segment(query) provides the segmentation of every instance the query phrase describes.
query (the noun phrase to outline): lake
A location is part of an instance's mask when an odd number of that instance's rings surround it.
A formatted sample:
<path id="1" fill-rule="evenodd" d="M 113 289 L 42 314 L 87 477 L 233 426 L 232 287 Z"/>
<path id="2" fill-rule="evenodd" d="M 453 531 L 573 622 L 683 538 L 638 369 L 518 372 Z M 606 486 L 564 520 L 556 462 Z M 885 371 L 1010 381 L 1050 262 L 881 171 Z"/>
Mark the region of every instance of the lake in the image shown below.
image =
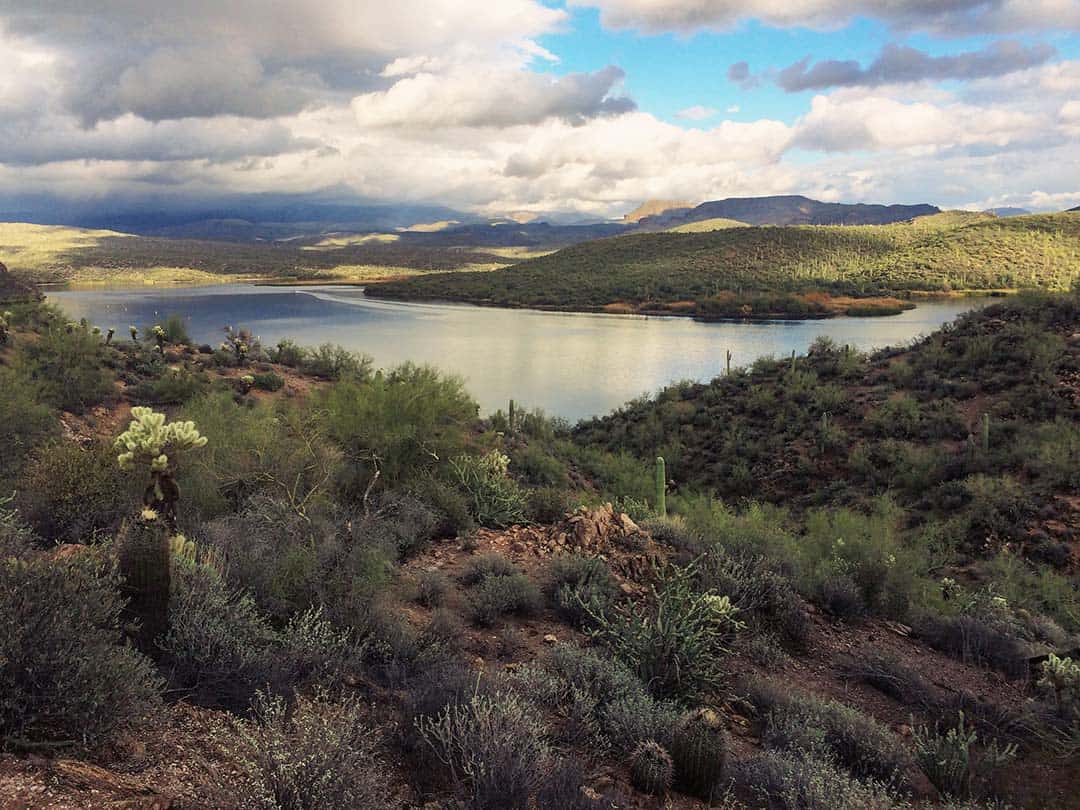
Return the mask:
<path id="1" fill-rule="evenodd" d="M 608 412 L 635 397 L 681 379 L 707 380 L 723 372 L 726 351 L 731 350 L 733 366 L 745 365 L 762 356 L 803 353 L 819 334 L 867 350 L 908 343 L 986 301 L 973 299 L 929 302 L 896 316 L 873 318 L 836 318 L 831 320 L 703 323 L 683 318 L 562 313 L 486 308 L 467 305 L 379 301 L 365 297 L 361 288 L 341 286 L 274 287 L 247 285 L 226 285 L 213 287 L 67 290 L 50 292 L 47 297 L 75 319 L 83 318 L 105 329 L 115 327 L 118 338 L 126 337 L 129 323 L 141 328 L 172 313 L 185 317 L 193 340 L 219 345 L 225 324 L 251 329 L 267 347 L 285 336 L 304 346 L 331 342 L 371 355 L 381 368 L 409 361 L 428 363 L 463 376 L 484 413 L 506 407 L 509 400 L 573 420 Z"/>

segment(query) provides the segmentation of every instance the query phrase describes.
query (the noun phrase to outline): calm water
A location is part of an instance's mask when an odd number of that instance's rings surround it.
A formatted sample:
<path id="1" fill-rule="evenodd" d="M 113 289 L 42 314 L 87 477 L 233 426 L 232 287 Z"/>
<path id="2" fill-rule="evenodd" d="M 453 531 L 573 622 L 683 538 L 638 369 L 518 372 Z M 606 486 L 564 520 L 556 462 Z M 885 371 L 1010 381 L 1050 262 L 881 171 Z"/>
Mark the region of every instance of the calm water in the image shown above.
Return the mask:
<path id="1" fill-rule="evenodd" d="M 387 367 L 409 360 L 461 374 L 485 413 L 506 406 L 508 399 L 574 420 L 610 411 L 630 399 L 681 379 L 708 380 L 722 372 L 726 351 L 731 349 L 733 365 L 744 365 L 763 355 L 802 354 L 819 334 L 866 350 L 907 343 L 980 303 L 972 300 L 928 303 L 894 317 L 752 323 L 700 323 L 681 318 L 571 314 L 485 308 L 463 305 L 384 302 L 368 299 L 355 287 L 266 287 L 231 285 L 199 288 L 64 290 L 48 295 L 74 319 L 85 318 L 103 328 L 115 327 L 119 338 L 126 337 L 129 323 L 142 327 L 171 313 L 184 316 L 194 341 L 219 344 L 225 324 L 249 328 L 268 346 L 285 336 L 305 346 L 331 342 L 372 355 L 378 366 Z"/>

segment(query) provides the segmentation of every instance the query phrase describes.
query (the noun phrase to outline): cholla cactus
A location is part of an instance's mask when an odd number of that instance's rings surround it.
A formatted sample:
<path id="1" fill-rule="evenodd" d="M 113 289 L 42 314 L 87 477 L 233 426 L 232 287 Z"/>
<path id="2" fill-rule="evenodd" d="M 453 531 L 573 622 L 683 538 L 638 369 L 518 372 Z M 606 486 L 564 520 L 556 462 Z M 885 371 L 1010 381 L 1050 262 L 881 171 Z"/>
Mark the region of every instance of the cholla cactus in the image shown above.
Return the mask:
<path id="1" fill-rule="evenodd" d="M 133 325 L 129 325 L 129 331 L 131 338 L 133 342 L 137 341 L 138 337 L 138 332 L 137 327 Z"/>
<path id="2" fill-rule="evenodd" d="M 158 349 L 161 350 L 167 342 L 167 334 L 164 328 L 159 324 L 155 324 L 152 330 L 152 333 L 156 342 Z"/>
<path id="3" fill-rule="evenodd" d="M 115 328 L 110 327 L 107 331 L 104 343 L 107 347 L 110 345 L 115 334 Z"/>
<path id="4" fill-rule="evenodd" d="M 639 790 L 650 795 L 664 795 L 671 789 L 674 770 L 672 758 L 665 748 L 654 740 L 650 739 L 639 743 L 632 753 L 630 759 L 630 767 L 633 784 Z"/>
<path id="5" fill-rule="evenodd" d="M 1069 657 L 1060 657 L 1051 653 L 1048 658 L 1041 666 L 1041 676 L 1038 682 L 1039 687 L 1053 692 L 1058 709 L 1064 714 L 1073 714 L 1080 717 L 1080 664 Z"/>
<path id="6" fill-rule="evenodd" d="M 253 336 L 249 330 L 245 329 L 234 330 L 232 326 L 225 326 L 226 339 L 221 345 L 222 350 L 233 354 L 238 364 L 243 364 L 251 353 L 258 351 L 259 347 L 259 339 Z"/>
<path id="7" fill-rule="evenodd" d="M 714 623 L 719 626 L 726 632 L 732 634 L 742 631 L 746 628 L 746 623 L 736 618 L 739 610 L 731 601 L 729 596 L 712 593 L 704 594 L 703 600 L 709 609 Z"/>
<path id="8" fill-rule="evenodd" d="M 0 317 L 0 347 L 6 344 L 9 338 L 9 331 L 11 327 L 12 312 L 6 310 Z"/>
<path id="9" fill-rule="evenodd" d="M 205 446 L 207 439 L 200 435 L 193 422 L 175 422 L 166 424 L 164 415 L 146 407 L 134 407 L 132 411 L 133 420 L 126 431 L 117 438 L 114 446 L 121 451 L 117 458 L 118 463 L 123 470 L 133 470 L 139 467 L 145 467 L 151 475 L 151 481 L 144 496 L 144 504 L 149 508 L 160 511 L 171 527 L 175 521 L 175 506 L 179 496 L 169 453 L 176 454 Z"/>

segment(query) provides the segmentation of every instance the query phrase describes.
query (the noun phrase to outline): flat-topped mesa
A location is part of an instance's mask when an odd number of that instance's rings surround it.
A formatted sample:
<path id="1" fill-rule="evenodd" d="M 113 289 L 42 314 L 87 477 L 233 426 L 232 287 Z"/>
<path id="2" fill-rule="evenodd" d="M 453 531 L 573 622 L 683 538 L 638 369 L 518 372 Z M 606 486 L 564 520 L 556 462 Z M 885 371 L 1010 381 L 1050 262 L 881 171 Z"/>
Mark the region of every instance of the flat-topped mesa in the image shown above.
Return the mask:
<path id="1" fill-rule="evenodd" d="M 0 304 L 6 304 L 41 300 L 43 296 L 34 286 L 17 279 L 10 273 L 4 264 L 0 261 Z"/>

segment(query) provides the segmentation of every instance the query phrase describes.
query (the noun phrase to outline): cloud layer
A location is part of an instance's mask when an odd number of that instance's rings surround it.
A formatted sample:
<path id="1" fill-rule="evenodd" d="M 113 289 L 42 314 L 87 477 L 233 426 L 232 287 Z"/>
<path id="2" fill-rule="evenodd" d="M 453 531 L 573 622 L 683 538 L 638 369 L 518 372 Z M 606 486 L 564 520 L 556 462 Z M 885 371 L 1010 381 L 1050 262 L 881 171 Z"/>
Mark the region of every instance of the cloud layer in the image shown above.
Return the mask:
<path id="1" fill-rule="evenodd" d="M 332 188 L 370 199 L 438 202 L 486 213 L 574 211 L 597 216 L 619 215 L 645 198 L 686 199 L 802 192 L 825 199 L 1058 207 L 1080 203 L 1080 62 L 1058 59 L 1050 46 L 1000 41 L 978 50 L 937 57 L 903 45 L 889 45 L 870 64 L 834 60 L 802 61 L 769 76 L 787 90 L 817 93 L 793 98 L 790 116 L 724 120 L 753 102 L 705 98 L 666 118 L 640 107 L 624 87 L 633 83 L 620 66 L 602 62 L 578 73 L 562 70 L 544 37 L 572 25 L 571 15 L 535 0 L 398 0 L 394 5 L 366 0 L 245 0 L 173 2 L 122 0 L 86 2 L 0 0 L 0 48 L 7 68 L 0 73 L 0 197 L 31 191 L 85 200 L 104 195 L 203 198 L 243 193 L 302 193 Z M 859 15 L 877 16 L 899 29 L 997 31 L 1025 11 L 1025 29 L 1077 27 L 1080 0 L 803 0 L 797 3 L 762 0 L 595 0 L 607 25 L 654 31 L 721 30 L 754 16 L 769 25 L 835 27 Z M 739 62 L 727 76 L 749 94 L 763 79 Z"/>

